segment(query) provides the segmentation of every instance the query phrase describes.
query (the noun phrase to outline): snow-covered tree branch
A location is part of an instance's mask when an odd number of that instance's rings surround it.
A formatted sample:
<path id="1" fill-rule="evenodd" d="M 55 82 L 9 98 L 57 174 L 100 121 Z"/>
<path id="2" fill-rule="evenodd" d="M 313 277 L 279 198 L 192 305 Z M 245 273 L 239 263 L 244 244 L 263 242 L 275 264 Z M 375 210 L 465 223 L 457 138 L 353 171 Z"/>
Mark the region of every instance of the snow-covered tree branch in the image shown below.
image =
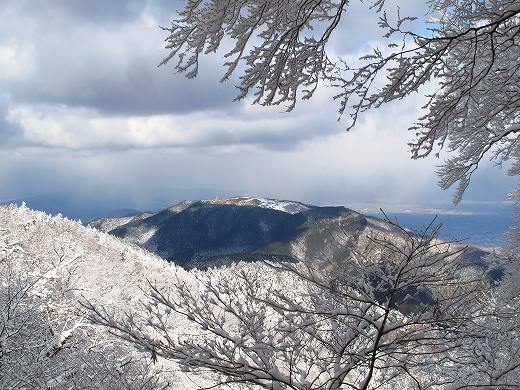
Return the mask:
<path id="1" fill-rule="evenodd" d="M 76 270 L 85 264 L 85 247 L 81 245 L 75 227 L 84 228 L 71 221 L 35 218 L 28 213 L 26 208 L 17 209 L 12 206 L 5 208 L 0 208 L 0 389 L 152 389 L 157 390 L 166 388 L 166 382 L 152 372 L 150 361 L 102 330 L 92 326 L 74 294 L 78 278 L 84 277 Z"/>
<path id="2" fill-rule="evenodd" d="M 516 0 L 428 0 L 430 12 L 417 28 L 407 28 L 416 16 L 398 14 L 394 21 L 391 15 L 397 12 L 382 0 L 370 0 L 363 3 L 380 14 L 379 28 L 387 41 L 386 48 L 377 48 L 361 58 L 361 65 L 327 55 L 327 44 L 349 10 L 350 2 L 342 0 L 310 0 L 288 1 L 254 0 L 191 0 L 186 2 L 184 9 L 168 29 L 167 46 L 171 53 L 161 63 L 174 62 L 176 70 L 192 78 L 198 74 L 199 55 L 216 51 L 226 38 L 235 44 L 225 55 L 229 59 L 223 80 L 240 71 L 238 100 L 252 93 L 255 103 L 267 105 L 286 104 L 292 110 L 299 98 L 308 99 L 312 96 L 320 82 L 324 81 L 338 89 L 339 112 L 350 116 L 349 128 L 354 126 L 361 112 L 404 98 L 428 84 L 435 88 L 434 92 L 428 93 L 424 113 L 410 129 L 416 134 L 410 145 L 413 159 L 439 153 L 445 147 L 450 154 L 439 169 L 440 186 L 445 189 L 457 184 L 454 200 L 458 204 L 482 158 L 492 158 L 499 164 L 510 159 L 517 162 L 520 155 L 517 143 L 520 124 L 520 97 L 518 87 L 520 83 L 520 6 Z M 508 172 L 516 176 L 519 170 L 514 168 Z"/>
<path id="3" fill-rule="evenodd" d="M 416 388 L 429 388 L 436 385 L 456 387 L 464 383 L 475 386 L 488 382 L 479 373 L 483 363 L 473 359 L 469 351 L 476 351 L 491 340 L 490 318 L 505 326 L 506 322 L 489 302 L 490 281 L 480 272 L 466 263 L 462 254 L 465 248 L 436 240 L 436 230 L 417 236 L 402 229 L 402 240 L 376 234 L 364 237 L 348 259 L 336 260 L 315 259 L 297 263 L 267 263 L 262 267 L 243 267 L 236 272 L 224 269 L 198 273 L 198 284 L 179 279 L 168 291 L 151 283 L 146 312 L 117 315 L 97 305 L 85 303 L 92 314 L 92 319 L 156 357 L 177 361 L 187 370 L 198 372 L 209 370 L 217 375 L 219 385 L 249 383 L 268 389 L 321 389 Z M 513 357 L 496 352 L 493 384 L 509 383 L 513 374 L 518 374 L 518 367 L 508 366 L 512 371 L 506 372 L 499 361 Z M 190 322 L 192 331 L 179 334 L 175 325 L 178 316 Z M 494 334 L 497 343 L 507 344 L 505 333 Z"/>

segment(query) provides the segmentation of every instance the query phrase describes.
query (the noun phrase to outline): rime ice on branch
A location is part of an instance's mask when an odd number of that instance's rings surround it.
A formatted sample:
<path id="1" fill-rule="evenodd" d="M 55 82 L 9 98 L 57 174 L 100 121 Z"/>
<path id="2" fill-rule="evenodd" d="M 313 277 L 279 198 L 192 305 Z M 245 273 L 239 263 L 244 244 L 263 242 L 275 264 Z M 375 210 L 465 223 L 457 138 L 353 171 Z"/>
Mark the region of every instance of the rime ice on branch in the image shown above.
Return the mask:
<path id="1" fill-rule="evenodd" d="M 417 29 L 407 28 L 416 17 L 402 15 L 383 0 L 370 0 L 364 4 L 379 13 L 381 32 L 388 42 L 384 49 L 376 48 L 361 59 L 361 66 L 327 55 L 327 43 L 349 9 L 348 0 L 303 0 L 295 1 L 261 0 L 189 0 L 180 15 L 167 30 L 170 34 L 166 39 L 170 54 L 161 63 L 174 62 L 175 69 L 189 77 L 197 76 L 199 55 L 218 50 L 226 36 L 235 45 L 225 55 L 228 60 L 223 80 L 227 79 L 235 72 L 240 72 L 238 100 L 252 93 L 255 103 L 266 105 L 287 104 L 290 111 L 299 98 L 308 99 L 313 95 L 320 81 L 325 81 L 336 88 L 340 114 L 348 114 L 351 120 L 348 128 L 354 126 L 360 113 L 392 101 L 404 98 L 430 82 L 436 88 L 428 97 L 422 115 L 410 129 L 416 134 L 410 145 L 413 159 L 421 158 L 440 151 L 444 147 L 451 152 L 438 171 L 441 187 L 445 189 L 457 184 L 454 202 L 459 202 L 481 160 L 489 156 L 498 164 L 513 159 L 513 166 L 508 173 L 516 176 L 520 171 L 518 136 L 520 125 L 520 5 L 517 0 L 430 0 L 427 17 Z"/>

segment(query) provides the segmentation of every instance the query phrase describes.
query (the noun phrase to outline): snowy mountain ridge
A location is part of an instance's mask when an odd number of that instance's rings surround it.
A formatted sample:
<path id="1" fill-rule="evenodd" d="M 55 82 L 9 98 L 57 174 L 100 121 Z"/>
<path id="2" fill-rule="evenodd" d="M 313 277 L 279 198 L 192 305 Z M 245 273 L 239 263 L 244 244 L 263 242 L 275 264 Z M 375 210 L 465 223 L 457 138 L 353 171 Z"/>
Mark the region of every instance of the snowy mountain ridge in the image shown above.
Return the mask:
<path id="1" fill-rule="evenodd" d="M 295 214 L 309 210 L 311 206 L 296 201 L 280 200 L 270 198 L 252 197 L 234 197 L 230 198 L 210 200 L 201 200 L 202 203 L 213 205 L 226 205 L 249 206 L 253 206 L 280 211 L 286 213 Z"/>
<path id="2" fill-rule="evenodd" d="M 186 371 L 173 361 L 162 359 L 152 364 L 157 357 L 142 353 L 89 322 L 89 312 L 78 302 L 89 302 L 120 318 L 128 312 L 141 323 L 148 322 L 146 302 L 150 302 L 150 285 L 166 293 L 181 285 L 203 301 L 201 281 L 218 284 L 235 283 L 245 276 L 255 283 L 255 290 L 267 295 L 274 289 L 283 292 L 286 297 L 302 297 L 310 291 L 302 280 L 255 260 L 267 254 L 259 254 L 251 261 L 241 253 L 230 257 L 231 262 L 215 268 L 186 270 L 174 262 L 165 260 L 137 245 L 60 216 L 51 216 L 25 207 L 1 206 L 0 211 L 0 268 L 0 276 L 5 282 L 0 285 L 0 309 L 15 286 L 23 291 L 22 302 L 18 307 L 27 311 L 7 319 L 7 329 L 16 329 L 18 318 L 29 318 L 21 325 L 22 332 L 0 340 L 2 346 L 24 346 L 21 352 L 12 352 L 13 358 L 1 360 L 0 389 L 15 389 L 32 387 L 62 390 L 71 389 L 71 380 L 80 381 L 84 389 L 144 389 L 157 390 L 172 389 L 191 390 L 214 386 L 216 378 L 214 374 Z M 297 258 L 312 258 L 319 256 L 327 261 L 340 262 L 347 258 L 349 246 L 366 247 L 366 236 L 375 233 L 399 241 L 400 237 L 390 224 L 368 218 L 347 209 L 316 209 L 294 214 L 258 207 L 245 207 L 256 212 L 244 216 L 265 216 L 261 210 L 269 215 L 299 218 L 297 222 L 312 221 L 312 227 L 286 248 Z M 203 331 L 187 317 L 171 311 L 166 318 L 174 337 L 202 337 Z M 225 205 L 224 215 L 217 205 L 199 208 L 200 204 L 196 202 L 180 206 L 193 217 L 212 215 L 225 216 L 229 211 L 241 213 L 236 205 Z M 172 213 L 166 210 L 166 214 L 159 214 L 134 221 L 138 225 L 149 217 L 163 219 Z M 317 247 L 311 244 L 317 240 L 325 244 Z M 6 317 L 0 318 L 0 329 Z M 242 389 L 241 384 L 229 389 Z"/>
<path id="3" fill-rule="evenodd" d="M 90 222 L 88 225 L 122 238 L 129 242 L 139 245 L 157 254 L 163 258 L 189 267 L 194 263 L 205 262 L 209 259 L 221 262 L 220 256 L 242 255 L 250 259 L 252 255 L 264 255 L 288 257 L 297 257 L 296 252 L 302 244 L 308 248 L 322 245 L 325 238 L 317 237 L 334 231 L 337 235 L 341 229 L 348 229 L 351 233 L 362 230 L 368 222 L 359 214 L 343 207 L 318 207 L 292 201 L 253 197 L 235 197 L 235 198 L 192 201 L 185 201 L 151 215 L 144 214 L 128 218 L 101 219 Z"/>
<path id="4" fill-rule="evenodd" d="M 81 381 L 82 389 L 170 389 L 190 390 L 212 385 L 212 375 L 191 374 L 180 370 L 176 363 L 162 360 L 153 365 L 149 355 L 144 355 L 110 335 L 105 330 L 89 323 L 88 314 L 79 302 L 91 302 L 119 315 L 128 312 L 142 314 L 151 282 L 166 292 L 173 283 L 187 283 L 194 292 L 197 288 L 199 278 L 221 279 L 237 272 L 258 273 L 257 279 L 267 286 L 277 284 L 290 287 L 295 292 L 302 288 L 288 280 L 280 281 L 279 275 L 259 264 L 237 262 L 233 268 L 228 267 L 205 271 L 194 270 L 188 271 L 144 249 L 113 236 L 58 215 L 53 216 L 21 206 L 0 206 L 0 311 L 5 305 L 10 291 L 18 286 L 25 294 L 19 307 L 31 309 L 10 318 L 0 317 L 0 330 L 5 323 L 8 330 L 16 328 L 20 323 L 9 323 L 29 314 L 29 320 L 22 324 L 22 332 L 16 337 L 0 337 L 0 346 L 5 347 L 27 345 L 23 356 L 12 354 L 10 359 L 0 356 L 0 389 L 40 388 L 66 390 L 72 387 L 71 377 Z M 172 315 L 171 319 L 180 335 L 194 333 L 193 325 L 184 316 Z M 95 362 L 89 365 L 81 364 L 82 359 Z M 159 379 L 168 380 L 167 388 Z M 113 375 L 103 370 L 115 370 Z M 157 372 L 167 370 L 158 377 Z"/>
<path id="5" fill-rule="evenodd" d="M 361 236 L 373 230 L 399 236 L 399 229 L 387 221 L 361 214 L 353 210 L 339 206 L 314 206 L 293 201 L 253 197 L 236 197 L 227 199 L 199 200 L 186 201 L 152 214 L 146 213 L 132 217 L 101 219 L 90 222 L 90 226 L 124 239 L 126 241 L 140 246 L 158 255 L 162 258 L 188 268 L 229 263 L 241 258 L 252 262 L 266 256 L 284 261 L 288 259 L 298 260 L 320 256 L 326 254 L 338 259 L 346 258 L 350 250 L 349 246 Z M 485 255 L 483 251 L 473 253 L 481 257 Z"/>

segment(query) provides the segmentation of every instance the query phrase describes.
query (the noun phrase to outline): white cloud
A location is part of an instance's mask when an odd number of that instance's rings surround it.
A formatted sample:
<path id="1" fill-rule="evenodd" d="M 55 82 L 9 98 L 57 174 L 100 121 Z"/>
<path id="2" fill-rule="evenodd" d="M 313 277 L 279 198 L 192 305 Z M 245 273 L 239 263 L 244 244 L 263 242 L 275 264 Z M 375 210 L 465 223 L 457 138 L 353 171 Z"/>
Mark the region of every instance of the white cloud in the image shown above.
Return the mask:
<path id="1" fill-rule="evenodd" d="M 323 118 L 314 111 L 299 110 L 298 114 L 282 114 L 258 107 L 253 108 L 243 103 L 235 111 L 229 112 L 212 110 L 182 114 L 107 116 L 91 109 L 51 105 L 22 105 L 11 107 L 10 116 L 17 119 L 23 132 L 23 137 L 29 144 L 50 147 L 93 150 L 144 148 L 197 147 L 240 145 L 258 145 L 270 148 L 284 148 L 293 147 L 305 139 L 321 137 L 340 130 L 340 125 L 334 120 Z"/>
<path id="2" fill-rule="evenodd" d="M 15 43 L 6 44 L 0 45 L 0 80 L 7 80 L 16 81 L 27 77 L 34 72 L 35 67 L 34 58 L 34 48 L 30 45 L 22 45 Z"/>

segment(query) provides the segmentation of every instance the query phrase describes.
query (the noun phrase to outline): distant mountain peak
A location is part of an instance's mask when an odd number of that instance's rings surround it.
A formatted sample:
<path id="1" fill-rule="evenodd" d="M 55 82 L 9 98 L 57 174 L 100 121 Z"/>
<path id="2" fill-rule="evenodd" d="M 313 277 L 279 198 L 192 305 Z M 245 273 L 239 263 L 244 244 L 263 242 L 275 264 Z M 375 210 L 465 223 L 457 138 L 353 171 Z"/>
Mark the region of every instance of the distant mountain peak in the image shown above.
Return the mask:
<path id="1" fill-rule="evenodd" d="M 363 216 L 344 207 L 319 207 L 305 204 L 300 202 L 259 197 L 242 197 L 205 200 L 187 200 L 156 213 L 120 218 L 101 219 L 92 221 L 89 225 L 146 248 L 168 260 L 187 265 L 209 259 L 214 262 L 220 262 L 222 256 L 228 258 L 242 257 L 250 259 L 265 255 L 278 256 L 285 259 L 299 257 L 298 249 L 303 245 L 308 249 L 321 250 L 327 240 L 326 236 L 332 232 L 339 234 L 345 228 L 355 236 L 366 227 L 367 221 Z"/>
<path id="2" fill-rule="evenodd" d="M 249 261 L 268 258 L 274 258 L 284 261 L 288 259 L 298 260 L 323 256 L 339 261 L 348 257 L 351 248 L 364 240 L 367 235 L 375 231 L 383 233 L 387 238 L 391 236 L 399 237 L 403 232 L 387 221 L 364 215 L 342 206 L 328 207 L 313 206 L 299 202 L 258 197 L 234 197 L 229 198 L 206 200 L 187 200 L 155 213 L 147 213 L 121 218 L 100 219 L 92 221 L 89 225 L 147 249 L 165 259 L 186 267 L 213 266 L 231 263 L 238 260 Z M 476 258 L 482 257 L 483 253 L 478 252 Z"/>

